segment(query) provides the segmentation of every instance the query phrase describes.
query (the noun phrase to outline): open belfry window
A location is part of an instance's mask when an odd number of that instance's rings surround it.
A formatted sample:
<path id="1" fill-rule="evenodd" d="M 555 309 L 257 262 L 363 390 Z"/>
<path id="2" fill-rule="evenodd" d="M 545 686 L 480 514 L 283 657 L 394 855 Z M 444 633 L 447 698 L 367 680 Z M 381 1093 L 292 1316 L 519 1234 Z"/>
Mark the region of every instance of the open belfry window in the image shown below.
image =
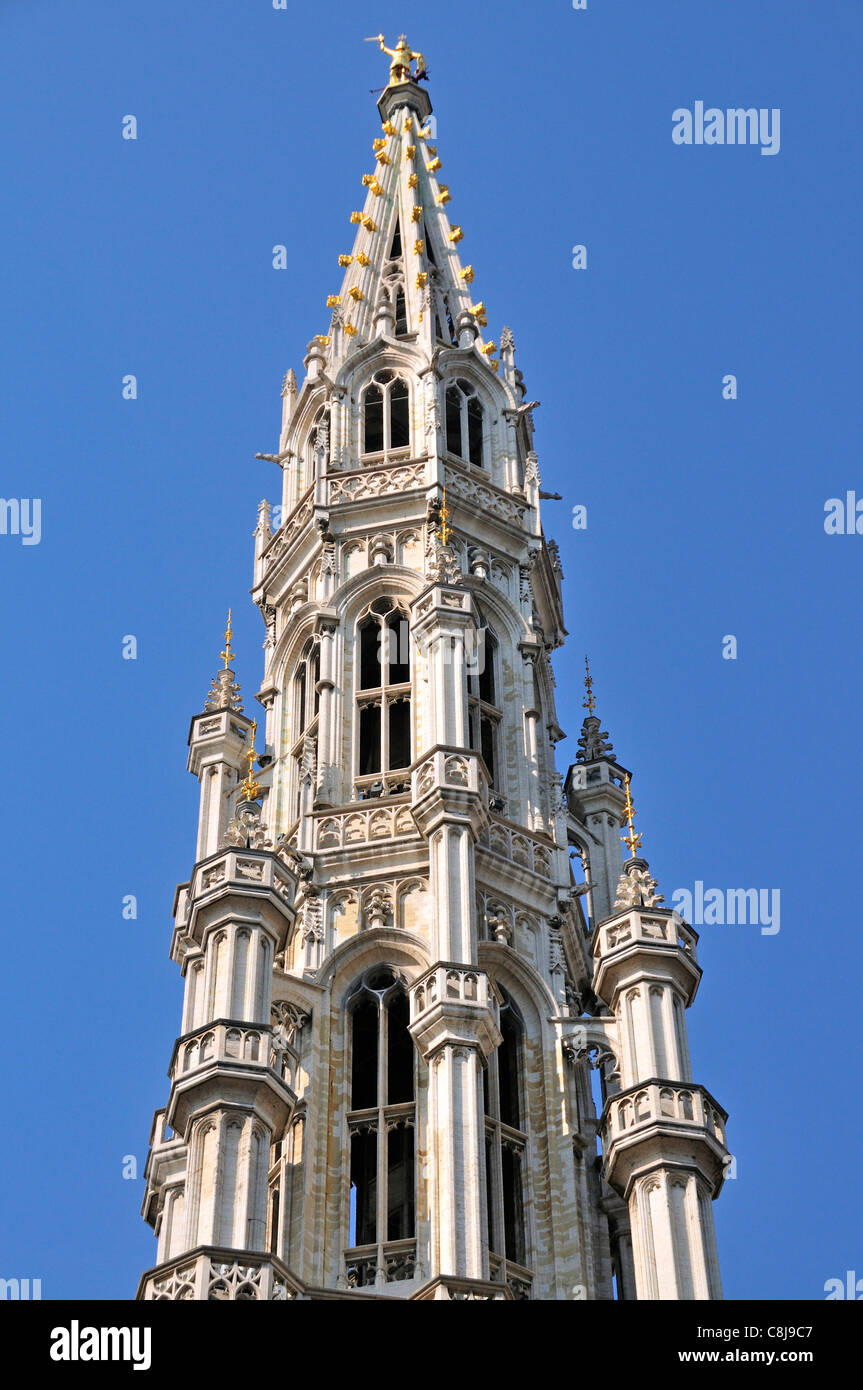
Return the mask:
<path id="1" fill-rule="evenodd" d="M 362 412 L 362 452 L 364 456 L 370 455 L 387 457 L 393 454 L 407 454 L 410 446 L 410 401 L 408 384 L 392 371 L 384 370 L 378 372 L 363 392 L 361 400 Z"/>
<path id="2" fill-rule="evenodd" d="M 484 467 L 484 416 L 483 407 L 474 387 L 467 380 L 459 378 L 447 386 L 445 394 L 446 440 L 447 452 L 478 467 Z"/>
<path id="3" fill-rule="evenodd" d="M 350 1137 L 350 1191 L 348 1245 L 345 1255 L 348 1286 L 366 1287 L 413 1278 L 415 1267 L 415 1047 L 408 1031 L 409 1006 L 404 984 L 391 968 L 385 966 L 369 969 L 347 1000 L 351 1087 L 347 1120 Z"/>
<path id="4" fill-rule="evenodd" d="M 523 1072 L 524 1026 L 518 1008 L 502 986 L 496 985 L 502 999 L 499 1024 L 503 1039 L 500 1045 L 490 1056 L 483 1076 L 485 1118 L 487 1199 L 491 1278 L 509 1283 L 517 1299 L 530 1296 L 530 1273 L 526 1266 L 528 1258 L 524 1190 L 527 1141 Z"/>
<path id="5" fill-rule="evenodd" d="M 293 767 L 292 801 L 295 819 L 299 819 L 303 779 L 307 771 L 313 770 L 317 755 L 320 665 L 320 644 L 312 639 L 304 648 L 293 678 L 292 687 L 292 735 L 291 756 Z"/>
<path id="6" fill-rule="evenodd" d="M 499 702 L 498 642 L 490 628 L 482 626 L 478 629 L 476 646 L 468 663 L 468 708 L 470 747 L 481 754 L 491 778 L 491 787 L 501 791 L 499 763 L 499 729 L 502 719 L 502 708 Z"/>
<path id="7" fill-rule="evenodd" d="M 408 780 L 406 773 L 412 762 L 411 673 L 410 629 L 406 611 L 391 598 L 382 598 L 374 601 L 360 619 L 357 630 L 356 663 L 356 772 L 361 793 L 377 786 L 379 792 L 405 790 Z"/>

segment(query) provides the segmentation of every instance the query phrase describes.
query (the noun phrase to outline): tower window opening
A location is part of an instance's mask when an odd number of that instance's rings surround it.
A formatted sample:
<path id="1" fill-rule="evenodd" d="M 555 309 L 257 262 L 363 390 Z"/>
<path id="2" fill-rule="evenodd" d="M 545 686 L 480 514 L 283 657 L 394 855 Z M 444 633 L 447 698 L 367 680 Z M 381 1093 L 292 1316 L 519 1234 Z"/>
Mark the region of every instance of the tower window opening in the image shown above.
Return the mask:
<path id="1" fill-rule="evenodd" d="M 292 686 L 288 690 L 288 695 L 293 694 L 293 736 L 291 746 L 292 784 L 292 800 L 294 819 L 298 819 L 301 813 L 303 785 L 309 768 L 316 761 L 320 699 L 318 687 L 320 679 L 320 643 L 312 638 L 305 646 L 293 676 Z M 290 701 L 285 701 L 291 709 Z"/>
<path id="2" fill-rule="evenodd" d="M 528 1138 L 524 1125 L 522 1101 L 524 1025 L 515 1003 L 498 982 L 498 989 L 503 998 L 500 1010 L 501 1045 L 489 1058 L 484 1087 L 486 1146 L 487 1206 L 489 1246 L 493 1277 L 506 1282 L 516 1277 L 521 1291 L 530 1283 L 525 1212 L 525 1162 Z"/>
<path id="3" fill-rule="evenodd" d="M 483 407 L 472 384 L 461 378 L 447 386 L 445 395 L 446 433 L 447 452 L 478 467 L 485 467 L 484 448 L 484 416 Z"/>
<path id="4" fill-rule="evenodd" d="M 377 599 L 361 618 L 358 625 L 358 665 L 355 697 L 357 708 L 357 773 L 360 794 L 368 794 L 370 789 L 362 779 L 377 779 L 376 796 L 383 791 L 403 790 L 406 779 L 393 775 L 410 767 L 412 759 L 411 647 L 409 623 L 405 612 L 392 598 Z"/>
<path id="5" fill-rule="evenodd" d="M 396 294 L 395 323 L 395 336 L 402 336 L 406 335 L 408 331 L 407 315 L 405 294 L 403 289 L 399 287 Z"/>
<path id="6" fill-rule="evenodd" d="M 416 1165 L 415 1160 L 415 1048 L 408 1029 L 409 1011 L 404 985 L 390 967 L 377 967 L 367 972 L 347 1002 L 351 1051 L 351 1090 L 348 1123 L 351 1134 L 350 1185 L 346 1263 L 348 1282 L 356 1287 L 373 1286 L 378 1268 L 386 1269 L 388 1281 L 412 1278 L 415 1266 Z"/>
<path id="7" fill-rule="evenodd" d="M 489 773 L 491 787 L 498 791 L 502 790 L 499 766 L 498 745 L 503 713 L 496 701 L 497 684 L 495 670 L 498 657 L 498 643 L 491 630 L 484 625 L 478 630 L 475 649 L 468 664 L 468 707 L 470 747 L 481 754 Z"/>
<path id="8" fill-rule="evenodd" d="M 380 371 L 365 389 L 361 398 L 362 420 L 362 455 L 376 455 L 405 454 L 410 448 L 410 395 L 407 382 L 390 371 Z"/>
<path id="9" fill-rule="evenodd" d="M 389 255 L 389 259 L 397 259 L 403 255 L 400 221 L 398 218 L 395 225 L 393 238 L 390 249 Z"/>

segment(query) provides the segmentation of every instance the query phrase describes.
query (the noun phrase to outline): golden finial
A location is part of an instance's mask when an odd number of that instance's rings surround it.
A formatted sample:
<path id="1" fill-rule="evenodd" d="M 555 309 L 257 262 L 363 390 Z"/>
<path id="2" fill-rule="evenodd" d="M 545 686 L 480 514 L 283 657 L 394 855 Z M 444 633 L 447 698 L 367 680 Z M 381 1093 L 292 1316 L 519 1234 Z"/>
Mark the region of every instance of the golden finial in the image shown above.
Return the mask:
<path id="1" fill-rule="evenodd" d="M 439 533 L 443 545 L 448 546 L 451 535 L 451 529 L 449 525 L 449 518 L 451 514 L 447 506 L 446 495 L 446 490 L 444 487 L 443 492 L 442 504 L 439 515 L 440 519 L 439 524 Z"/>
<path id="2" fill-rule="evenodd" d="M 587 697 L 583 702 L 583 708 L 588 710 L 589 715 L 593 715 L 596 707 L 596 703 L 593 693 L 593 685 L 588 656 L 585 654 L 585 666 L 586 672 L 584 681 Z"/>
<path id="3" fill-rule="evenodd" d="M 634 857 L 642 844 L 642 836 L 636 833 L 634 825 L 634 819 L 636 812 L 631 799 L 630 782 L 630 776 L 627 772 L 625 779 L 626 800 L 625 819 L 630 833 L 622 838 L 630 852 L 630 857 Z"/>
<path id="4" fill-rule="evenodd" d="M 256 736 L 257 722 L 252 721 L 250 747 L 245 756 L 248 763 L 247 775 L 240 788 L 241 799 L 252 802 L 257 801 L 260 797 L 262 789 L 253 776 L 253 767 L 256 757 L 255 740 Z"/>
<path id="5" fill-rule="evenodd" d="M 219 654 L 224 662 L 224 669 L 229 669 L 231 661 L 236 655 L 231 649 L 232 635 L 232 611 L 229 607 L 227 625 L 224 637 L 226 648 Z"/>

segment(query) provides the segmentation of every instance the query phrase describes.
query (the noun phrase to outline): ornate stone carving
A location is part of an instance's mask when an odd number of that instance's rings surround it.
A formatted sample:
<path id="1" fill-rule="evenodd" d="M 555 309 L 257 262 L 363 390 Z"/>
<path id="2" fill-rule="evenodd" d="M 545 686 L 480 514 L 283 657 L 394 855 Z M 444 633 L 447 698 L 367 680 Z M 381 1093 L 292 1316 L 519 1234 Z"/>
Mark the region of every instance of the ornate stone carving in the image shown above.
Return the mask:
<path id="1" fill-rule="evenodd" d="M 663 895 L 656 893 L 657 881 L 650 875 L 647 861 L 635 857 L 627 862 L 618 882 L 614 906 L 618 909 L 631 908 L 654 908 L 664 901 Z"/>
<path id="2" fill-rule="evenodd" d="M 601 731 L 601 721 L 594 715 L 590 715 L 583 720 L 581 735 L 578 740 L 578 751 L 576 755 L 576 762 L 582 764 L 593 762 L 602 758 L 612 762 L 616 761 L 612 744 L 608 740 L 608 731 Z"/>
<path id="3" fill-rule="evenodd" d="M 241 688 L 234 678 L 234 673 L 229 669 L 221 669 L 212 682 L 210 691 L 204 706 L 205 711 L 209 712 L 219 710 L 229 709 L 239 712 L 243 712 L 243 704 L 240 692 Z"/>

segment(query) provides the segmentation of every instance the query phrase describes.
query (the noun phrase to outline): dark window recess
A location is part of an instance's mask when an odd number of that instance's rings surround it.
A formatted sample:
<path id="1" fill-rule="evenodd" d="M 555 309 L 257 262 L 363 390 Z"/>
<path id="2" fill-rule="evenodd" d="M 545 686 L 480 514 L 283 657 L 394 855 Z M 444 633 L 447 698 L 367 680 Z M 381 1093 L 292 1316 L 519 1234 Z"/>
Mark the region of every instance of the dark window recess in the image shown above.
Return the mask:
<path id="1" fill-rule="evenodd" d="M 390 703 L 389 710 L 389 768 L 392 770 L 409 767 L 411 762 L 410 733 L 410 705 L 408 701 L 402 700 Z"/>
<path id="2" fill-rule="evenodd" d="M 414 1129 L 408 1126 L 400 1126 L 390 1130 L 387 1136 L 388 1149 L 387 1158 L 388 1165 L 387 1180 L 387 1241 L 396 1241 L 411 1237 L 414 1232 Z"/>
<path id="3" fill-rule="evenodd" d="M 370 617 L 360 627 L 360 689 L 379 689 L 382 683 L 382 675 L 380 641 L 381 635 L 380 625 Z"/>
<path id="4" fill-rule="evenodd" d="M 519 1046 L 520 1030 L 507 1009 L 501 1011 L 501 1031 L 503 1040 L 498 1051 L 500 1120 L 514 1129 L 520 1129 L 520 1112 L 518 1090 Z"/>
<path id="5" fill-rule="evenodd" d="M 296 679 L 296 691 L 298 722 L 298 732 L 303 733 L 306 726 L 306 665 L 304 660 L 301 666 Z"/>
<path id="6" fill-rule="evenodd" d="M 406 683 L 410 680 L 409 649 L 409 627 L 406 617 L 396 609 L 387 617 L 387 654 L 389 666 L 388 683 L 392 685 Z"/>
<path id="7" fill-rule="evenodd" d="M 377 1133 L 365 1131 L 353 1134 L 351 1141 L 351 1196 L 352 1214 L 350 1240 L 351 1246 L 361 1246 L 375 1243 L 376 1237 L 377 1169 Z"/>
<path id="8" fill-rule="evenodd" d="M 314 685 L 313 694 L 313 717 L 316 717 L 319 711 L 320 693 L 317 687 L 320 680 L 320 648 L 318 645 L 315 650 L 312 662 L 312 680 Z"/>
<path id="9" fill-rule="evenodd" d="M 477 657 L 477 663 L 480 667 L 479 676 L 479 697 L 483 702 L 491 705 L 495 704 L 494 655 L 495 649 L 495 640 L 487 628 L 481 628 L 479 634 Z"/>
<path id="10" fill-rule="evenodd" d="M 270 1234 L 269 1249 L 271 1253 L 277 1253 L 278 1245 L 278 1234 L 279 1220 L 280 1198 L 279 1189 L 275 1188 L 271 1193 L 270 1208 Z"/>
<path id="11" fill-rule="evenodd" d="M 397 219 L 393 238 L 389 254 L 389 259 L 394 259 L 402 256 L 402 241 L 401 236 L 400 221 Z"/>
<path id="12" fill-rule="evenodd" d="M 437 313 L 435 315 L 435 335 L 437 340 L 444 341 L 444 337 L 440 319 Z"/>
<path id="13" fill-rule="evenodd" d="M 395 332 L 396 336 L 402 336 L 408 333 L 407 315 L 405 295 L 403 289 L 398 289 L 396 297 L 395 320 Z"/>
<path id="14" fill-rule="evenodd" d="M 525 1258 L 523 1220 L 521 1160 L 520 1154 L 505 1146 L 502 1152 L 503 1203 L 505 1250 L 506 1259 L 523 1265 Z"/>
<path id="15" fill-rule="evenodd" d="M 462 457 L 461 442 L 461 395 L 457 388 L 451 387 L 447 389 L 445 400 L 446 408 L 446 443 L 447 451 L 459 457 Z"/>
<path id="16" fill-rule="evenodd" d="M 364 397 L 364 439 L 363 450 L 365 454 L 382 452 L 384 448 L 384 431 L 383 394 L 380 388 L 373 384 L 366 391 Z"/>
<path id="17" fill-rule="evenodd" d="M 491 778 L 492 786 L 496 783 L 495 757 L 495 733 L 493 721 L 485 717 L 481 717 L 481 753 Z"/>
<path id="18" fill-rule="evenodd" d="M 390 388 L 390 448 L 394 450 L 408 447 L 410 442 L 409 409 L 409 393 L 407 383 L 398 378 Z"/>
<path id="19" fill-rule="evenodd" d="M 471 463 L 481 467 L 483 463 L 483 414 L 482 405 L 476 396 L 469 398 L 467 405 L 468 437 L 468 456 Z"/>
<path id="20" fill-rule="evenodd" d="M 401 990 L 391 997 L 388 1009 L 388 1084 L 387 1104 L 396 1104 L 412 1101 L 414 1097 L 414 1045 L 408 1031 L 409 1017 L 409 1005 L 406 995 Z"/>
<path id="21" fill-rule="evenodd" d="M 352 1046 L 352 1074 L 351 1109 L 356 1110 L 377 1106 L 379 1013 L 376 1001 L 366 997 L 353 1011 Z"/>
<path id="22" fill-rule="evenodd" d="M 423 235 L 425 240 L 427 257 L 430 264 L 436 266 L 437 262 L 434 254 L 433 243 L 431 239 L 428 235 L 427 229 L 424 225 L 423 230 Z"/>
<path id="23" fill-rule="evenodd" d="M 379 772 L 381 768 L 381 707 L 379 702 L 363 705 L 360 711 L 359 748 L 360 775 L 364 776 Z"/>

